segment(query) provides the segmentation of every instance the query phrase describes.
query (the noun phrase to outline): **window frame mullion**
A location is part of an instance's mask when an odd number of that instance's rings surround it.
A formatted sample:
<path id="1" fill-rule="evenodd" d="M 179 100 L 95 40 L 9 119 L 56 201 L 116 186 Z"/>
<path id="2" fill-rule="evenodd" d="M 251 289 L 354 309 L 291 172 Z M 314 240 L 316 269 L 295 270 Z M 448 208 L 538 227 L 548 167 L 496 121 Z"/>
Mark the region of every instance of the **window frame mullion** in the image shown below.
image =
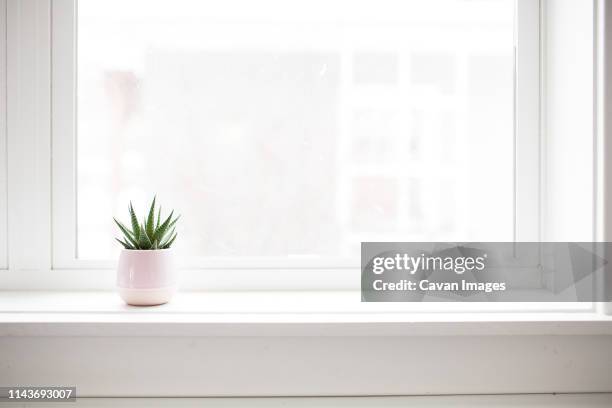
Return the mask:
<path id="1" fill-rule="evenodd" d="M 6 0 L 7 88 L 6 94 L 7 104 L 7 184 L 8 267 L 11 270 L 48 270 L 51 264 L 51 70 L 51 21 L 50 16 L 51 0 Z"/>

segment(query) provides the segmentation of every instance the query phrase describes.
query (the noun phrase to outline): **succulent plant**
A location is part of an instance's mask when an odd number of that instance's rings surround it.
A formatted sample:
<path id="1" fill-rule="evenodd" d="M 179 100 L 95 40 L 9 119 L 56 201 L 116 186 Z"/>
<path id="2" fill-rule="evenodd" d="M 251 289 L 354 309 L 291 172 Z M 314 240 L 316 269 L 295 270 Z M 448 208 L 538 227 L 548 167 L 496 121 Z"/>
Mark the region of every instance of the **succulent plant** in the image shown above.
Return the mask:
<path id="1" fill-rule="evenodd" d="M 162 223 L 161 218 L 161 206 L 157 212 L 157 218 L 155 221 L 155 213 L 156 197 L 154 197 L 147 216 L 146 216 L 140 224 L 130 201 L 129 210 L 131 225 L 131 230 L 115 218 L 113 218 L 115 222 L 123 234 L 123 239 L 115 238 L 125 249 L 132 250 L 146 250 L 169 249 L 174 242 L 177 236 L 175 229 L 175 225 L 180 216 L 173 218 L 174 210 Z"/>

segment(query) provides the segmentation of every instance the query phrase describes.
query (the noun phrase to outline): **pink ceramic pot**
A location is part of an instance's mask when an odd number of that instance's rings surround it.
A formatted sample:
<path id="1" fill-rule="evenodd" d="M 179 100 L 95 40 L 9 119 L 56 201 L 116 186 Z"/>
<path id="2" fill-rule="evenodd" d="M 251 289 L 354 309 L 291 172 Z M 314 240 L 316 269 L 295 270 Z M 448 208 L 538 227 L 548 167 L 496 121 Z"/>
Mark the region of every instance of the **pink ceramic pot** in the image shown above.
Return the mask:
<path id="1" fill-rule="evenodd" d="M 174 253 L 172 249 L 150 250 L 133 250 L 123 249 L 120 255 L 117 272 L 117 285 L 120 296 L 127 304 L 143 306 L 164 304 L 168 302 L 177 290 L 178 278 L 174 260 Z"/>

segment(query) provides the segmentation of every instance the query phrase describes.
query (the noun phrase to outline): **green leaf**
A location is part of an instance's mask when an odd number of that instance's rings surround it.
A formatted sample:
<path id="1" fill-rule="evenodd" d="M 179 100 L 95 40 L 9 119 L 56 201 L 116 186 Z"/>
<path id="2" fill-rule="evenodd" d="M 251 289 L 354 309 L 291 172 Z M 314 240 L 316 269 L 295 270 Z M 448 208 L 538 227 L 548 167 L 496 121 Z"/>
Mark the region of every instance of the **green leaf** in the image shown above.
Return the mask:
<path id="1" fill-rule="evenodd" d="M 155 234 L 154 239 L 156 239 L 160 242 L 167 230 L 172 219 L 173 214 L 173 210 L 168 217 L 156 231 Z"/>
<path id="2" fill-rule="evenodd" d="M 117 238 L 115 238 L 118 242 L 122 244 L 122 246 L 126 249 L 135 249 L 132 246 L 122 240 L 121 240 Z"/>
<path id="3" fill-rule="evenodd" d="M 154 232 L 155 210 L 155 205 L 156 197 L 154 196 L 145 225 L 146 229 L 146 233 L 150 239 L 152 239 Z"/>
<path id="4" fill-rule="evenodd" d="M 119 221 L 115 218 L 113 216 L 113 219 L 124 235 L 127 241 L 132 245 L 138 245 L 133 237 L 133 236 L 132 232 L 128 229 Z"/>
<path id="5" fill-rule="evenodd" d="M 177 222 L 180 218 L 181 217 L 180 215 L 178 216 L 169 224 L 167 229 L 169 229 L 173 227 Z"/>
<path id="6" fill-rule="evenodd" d="M 140 236 L 141 234 L 139 224 L 131 202 L 130 201 L 129 209 L 132 226 L 132 231 L 134 235 L 134 238 L 138 241 L 140 241 Z"/>
<path id="7" fill-rule="evenodd" d="M 161 240 L 159 241 L 163 241 L 164 237 L 168 236 L 168 238 L 171 237 L 174 231 L 173 228 L 180 217 L 180 215 L 172 221 L 170 223 L 165 230 L 164 232 L 163 230 L 163 236 L 158 238 Z M 169 235 L 168 233 L 172 228 L 172 231 Z"/>
<path id="8" fill-rule="evenodd" d="M 152 244 L 152 243 L 146 232 L 145 226 L 143 221 L 143 223 L 141 226 L 142 231 L 139 242 L 140 246 L 140 249 L 150 249 Z"/>
<path id="9" fill-rule="evenodd" d="M 177 236 L 177 234 L 175 233 L 171 240 L 165 245 L 161 248 L 166 249 L 168 249 L 172 245 L 175 240 Z"/>
<path id="10" fill-rule="evenodd" d="M 171 232 L 168 234 L 163 234 L 167 236 L 167 239 L 163 240 L 162 239 L 162 244 L 160 245 L 162 248 L 166 246 L 169 242 L 172 237 L 175 233 L 175 228 L 171 229 L 173 230 L 167 229 L 169 230 L 166 230 Z"/>
<path id="11" fill-rule="evenodd" d="M 177 235 L 175 226 L 180 218 L 180 215 L 175 218 L 173 210 L 162 223 L 161 206 L 157 208 L 157 220 L 155 215 L 157 202 L 155 195 L 148 211 L 142 219 L 142 222 L 139 222 L 131 201 L 128 206 L 132 229 L 131 230 L 113 216 L 114 221 L 124 235 L 123 239 L 115 238 L 125 249 L 136 249 L 147 250 L 166 249 L 170 247 L 176 239 Z"/>

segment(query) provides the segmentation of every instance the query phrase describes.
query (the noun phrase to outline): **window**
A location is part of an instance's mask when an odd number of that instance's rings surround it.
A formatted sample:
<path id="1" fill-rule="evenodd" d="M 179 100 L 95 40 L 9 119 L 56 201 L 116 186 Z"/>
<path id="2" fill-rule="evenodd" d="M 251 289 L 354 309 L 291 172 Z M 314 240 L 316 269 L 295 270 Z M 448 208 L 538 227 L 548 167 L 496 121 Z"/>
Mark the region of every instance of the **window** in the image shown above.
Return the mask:
<path id="1" fill-rule="evenodd" d="M 97 261 L 114 259 L 118 248 L 107 238 L 116 232 L 109 215 L 123 215 L 128 199 L 144 206 L 156 192 L 164 203 L 180 210 L 184 219 L 179 248 L 195 266 L 266 267 L 356 267 L 359 263 L 359 244 L 363 241 L 447 241 L 537 239 L 538 195 L 538 0 L 329 1 L 277 0 L 257 1 L 181 0 L 168 7 L 167 1 L 61 1 L 54 3 L 53 18 L 62 22 L 54 25 L 54 91 L 63 102 L 55 111 L 54 187 L 63 193 L 54 196 L 54 264 L 59 267 L 106 264 Z"/>

